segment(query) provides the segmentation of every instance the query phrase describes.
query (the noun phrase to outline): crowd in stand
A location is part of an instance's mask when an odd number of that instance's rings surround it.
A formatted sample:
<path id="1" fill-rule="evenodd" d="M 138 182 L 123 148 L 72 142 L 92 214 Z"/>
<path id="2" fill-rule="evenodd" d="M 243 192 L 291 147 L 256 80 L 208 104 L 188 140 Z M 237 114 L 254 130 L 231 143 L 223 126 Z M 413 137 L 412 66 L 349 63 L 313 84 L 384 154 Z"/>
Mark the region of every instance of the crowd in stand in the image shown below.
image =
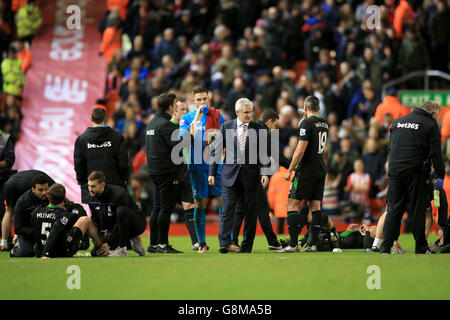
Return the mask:
<path id="1" fill-rule="evenodd" d="M 382 98 L 382 84 L 412 71 L 431 69 L 448 72 L 450 31 L 450 1 L 435 0 L 425 3 L 410 0 L 320 1 L 259 0 L 183 1 L 107 0 L 108 11 L 99 26 L 103 39 L 100 50 L 108 65 L 108 72 L 105 95 L 112 126 L 123 133 L 126 138 L 130 157 L 134 162 L 133 188 L 140 189 L 139 178 L 144 173 L 138 169 L 146 164 L 142 149 L 144 129 L 157 108 L 156 99 L 160 93 L 170 90 L 189 101 L 189 95 L 194 85 L 201 84 L 210 89 L 212 106 L 220 110 L 226 119 L 235 118 L 234 105 L 238 98 L 246 97 L 254 101 L 257 119 L 264 109 L 273 109 L 279 113 L 280 151 L 290 159 L 297 143 L 297 130 L 304 98 L 309 95 L 316 95 L 321 101 L 321 116 L 329 121 L 330 129 L 326 158 L 329 170 L 324 198 L 324 209 L 331 215 L 347 209 L 370 218 L 370 200 L 386 187 L 385 165 L 390 126 L 394 120 L 408 113 L 409 109 L 401 105 L 396 95 L 399 88 L 389 88 L 386 97 Z M 376 29 L 370 26 L 370 11 L 366 9 L 372 5 L 378 5 L 381 23 Z M 406 84 L 407 89 L 423 87 L 420 80 L 414 79 Z M 346 201 L 352 205 L 346 207 L 339 206 Z M 306 65 L 304 72 L 300 71 L 302 65 Z"/>
<path id="2" fill-rule="evenodd" d="M 386 187 L 385 160 L 390 126 L 394 120 L 408 112 L 395 95 L 399 88 L 389 88 L 386 97 L 382 97 L 382 84 L 412 71 L 431 69 L 448 72 L 450 32 L 450 0 L 415 1 L 411 0 L 355 0 L 351 1 L 319 0 L 248 0 L 244 1 L 222 0 L 218 1 L 196 0 L 106 0 L 107 12 L 98 26 L 103 39 L 99 51 L 108 64 L 105 97 L 99 103 L 106 105 L 111 125 L 125 136 L 133 170 L 130 189 L 142 205 L 148 205 L 148 189 L 142 188 L 145 174 L 144 129 L 157 108 L 156 97 L 169 89 L 189 102 L 190 92 L 195 85 L 202 84 L 211 91 L 211 105 L 222 112 L 225 119 L 235 118 L 234 103 L 244 96 L 254 101 L 257 119 L 264 109 L 274 109 L 280 115 L 280 152 L 290 159 L 297 142 L 297 130 L 304 98 L 309 95 L 316 95 L 321 103 L 321 116 L 329 121 L 330 129 L 326 157 L 329 171 L 324 200 L 325 210 L 333 215 L 343 208 L 337 204 L 350 200 L 362 214 L 370 215 L 370 200 Z M 1 129 L 17 136 L 20 122 L 20 97 L 26 72 L 32 65 L 28 47 L 42 22 L 35 0 L 0 0 L 0 53 L 2 61 L 3 92 L 0 111 Z M 366 9 L 372 5 L 377 5 L 381 25 L 372 29 L 373 12 Z M 422 88 L 421 80 L 413 79 L 406 84 L 407 88 Z"/>
<path id="3" fill-rule="evenodd" d="M 21 97 L 25 81 L 26 73 L 32 65 L 32 57 L 29 48 L 33 39 L 42 23 L 42 19 L 39 7 L 39 1 L 35 0 L 0 0 L 0 58 L 1 68 L 0 83 L 2 84 L 0 90 L 1 94 L 0 99 L 0 131 L 5 132 L 10 134 L 13 142 L 17 141 L 22 116 L 21 111 Z"/>

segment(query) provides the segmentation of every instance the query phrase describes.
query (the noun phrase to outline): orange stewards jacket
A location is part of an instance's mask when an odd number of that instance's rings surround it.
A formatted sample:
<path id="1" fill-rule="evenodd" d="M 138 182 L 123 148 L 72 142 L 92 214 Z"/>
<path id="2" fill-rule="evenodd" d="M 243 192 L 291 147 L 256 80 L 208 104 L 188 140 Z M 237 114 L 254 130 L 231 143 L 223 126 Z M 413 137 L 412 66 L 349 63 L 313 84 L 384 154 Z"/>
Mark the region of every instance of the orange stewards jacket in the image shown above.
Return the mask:
<path id="1" fill-rule="evenodd" d="M 117 29 L 113 27 L 109 27 L 104 31 L 103 35 L 100 51 L 105 58 L 107 63 L 109 63 L 112 61 L 114 54 L 116 50 L 122 48 L 122 31 Z"/>
<path id="2" fill-rule="evenodd" d="M 127 11 L 128 3 L 129 5 L 129 0 L 107 0 L 107 7 L 108 11 L 111 11 L 117 8 L 118 9 L 118 13 L 122 21 L 126 19 Z"/>
<path id="3" fill-rule="evenodd" d="M 288 199 L 289 191 L 291 183 L 294 174 L 293 172 L 290 181 L 285 181 L 284 176 L 287 171 L 287 169 L 283 167 L 280 167 L 277 173 L 274 174 L 271 178 L 269 184 L 267 195 L 269 206 L 272 210 L 275 216 L 280 218 L 287 217 L 287 209 L 286 207 Z"/>
<path id="4" fill-rule="evenodd" d="M 386 96 L 383 101 L 383 102 L 378 105 L 375 114 L 376 121 L 377 119 L 380 124 L 384 123 L 383 122 L 383 115 L 389 113 L 393 116 L 394 120 L 395 120 L 408 114 L 409 112 L 407 108 L 401 104 L 397 97 L 393 96 Z"/>

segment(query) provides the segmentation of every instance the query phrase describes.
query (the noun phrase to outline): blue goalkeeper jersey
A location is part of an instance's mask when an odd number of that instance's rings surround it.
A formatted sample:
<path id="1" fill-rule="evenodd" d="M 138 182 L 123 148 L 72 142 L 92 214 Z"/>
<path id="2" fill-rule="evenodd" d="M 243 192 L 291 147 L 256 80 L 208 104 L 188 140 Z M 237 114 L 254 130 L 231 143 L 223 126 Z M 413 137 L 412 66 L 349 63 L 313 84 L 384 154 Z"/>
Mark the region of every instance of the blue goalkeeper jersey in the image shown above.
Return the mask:
<path id="1" fill-rule="evenodd" d="M 207 114 L 203 114 L 198 124 L 198 130 L 196 135 L 193 139 L 189 153 L 188 160 L 188 171 L 208 171 L 209 165 L 205 160 L 204 156 L 203 156 L 206 146 L 207 137 L 205 137 L 206 133 Z M 182 140 L 184 136 L 190 135 L 190 130 L 191 124 L 195 118 L 196 111 L 195 109 L 183 116 L 180 121 L 180 137 Z M 194 153 L 194 146 L 200 146 L 201 144 L 201 157 L 199 153 L 196 157 Z M 224 121 L 223 117 L 220 113 L 219 118 L 220 125 L 222 125 Z M 219 165 L 218 172 L 217 172 L 220 176 L 222 168 L 222 165 Z M 198 147 L 197 154 L 200 149 L 200 147 Z"/>

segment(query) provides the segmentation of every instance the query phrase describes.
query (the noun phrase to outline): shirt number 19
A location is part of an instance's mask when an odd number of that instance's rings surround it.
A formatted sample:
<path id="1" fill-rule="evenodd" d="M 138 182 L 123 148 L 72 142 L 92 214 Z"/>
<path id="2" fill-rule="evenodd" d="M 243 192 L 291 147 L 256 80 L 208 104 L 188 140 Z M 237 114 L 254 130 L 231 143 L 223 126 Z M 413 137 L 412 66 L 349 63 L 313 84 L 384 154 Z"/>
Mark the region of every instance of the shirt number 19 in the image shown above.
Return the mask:
<path id="1" fill-rule="evenodd" d="M 319 143 L 318 154 L 322 154 L 324 150 L 326 144 L 327 138 L 327 132 L 320 132 L 318 133 L 319 137 Z"/>

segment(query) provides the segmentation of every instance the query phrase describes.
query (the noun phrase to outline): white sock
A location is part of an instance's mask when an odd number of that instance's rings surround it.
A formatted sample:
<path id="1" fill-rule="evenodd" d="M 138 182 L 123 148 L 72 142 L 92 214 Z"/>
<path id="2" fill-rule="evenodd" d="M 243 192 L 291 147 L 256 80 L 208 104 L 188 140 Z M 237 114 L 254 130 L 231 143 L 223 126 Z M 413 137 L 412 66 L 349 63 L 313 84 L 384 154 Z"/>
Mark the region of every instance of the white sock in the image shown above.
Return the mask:
<path id="1" fill-rule="evenodd" d="M 1 243 L 1 245 L 5 247 L 7 247 L 8 243 L 7 240 L 3 240 L 2 238 Z"/>
<path id="2" fill-rule="evenodd" d="M 376 237 L 373 243 L 372 247 L 375 247 L 380 248 L 381 243 L 381 239 L 377 238 Z"/>

